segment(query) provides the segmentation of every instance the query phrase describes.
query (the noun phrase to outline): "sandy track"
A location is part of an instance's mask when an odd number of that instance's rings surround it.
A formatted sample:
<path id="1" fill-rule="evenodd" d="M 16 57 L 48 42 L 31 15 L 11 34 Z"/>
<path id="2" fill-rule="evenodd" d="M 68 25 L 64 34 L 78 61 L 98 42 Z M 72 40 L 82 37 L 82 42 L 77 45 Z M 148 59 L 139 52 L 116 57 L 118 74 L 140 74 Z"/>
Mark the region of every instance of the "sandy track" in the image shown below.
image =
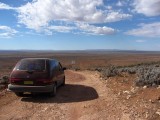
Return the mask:
<path id="1" fill-rule="evenodd" d="M 15 96 L 13 93 L 9 93 L 4 91 L 0 93 L 0 120 L 29 120 L 27 119 L 36 120 L 57 120 L 61 119 L 68 120 L 115 120 L 121 119 L 124 120 L 128 120 L 130 115 L 124 112 L 126 108 L 122 105 L 112 93 L 110 89 L 106 87 L 106 84 L 104 84 L 104 81 L 99 79 L 100 78 L 98 73 L 96 72 L 84 71 L 80 72 L 76 72 L 67 70 L 65 73 L 66 75 L 66 85 L 58 89 L 56 97 L 50 98 L 44 95 L 30 96 L 23 97 L 23 98 Z"/>

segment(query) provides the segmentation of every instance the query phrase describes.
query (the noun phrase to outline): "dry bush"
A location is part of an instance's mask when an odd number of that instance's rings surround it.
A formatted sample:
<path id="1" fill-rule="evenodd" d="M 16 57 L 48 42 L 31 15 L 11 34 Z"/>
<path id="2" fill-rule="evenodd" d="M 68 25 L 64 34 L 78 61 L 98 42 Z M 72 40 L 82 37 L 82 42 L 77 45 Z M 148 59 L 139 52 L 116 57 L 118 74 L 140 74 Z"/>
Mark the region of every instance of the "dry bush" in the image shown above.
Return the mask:
<path id="1" fill-rule="evenodd" d="M 9 77 L 6 75 L 5 75 L 1 77 L 0 80 L 0 84 L 8 84 L 9 80 Z"/>
<path id="2" fill-rule="evenodd" d="M 112 77 L 117 75 L 117 68 L 114 66 L 110 66 L 104 70 L 103 75 L 107 77 Z"/>
<path id="3" fill-rule="evenodd" d="M 72 66 L 74 65 L 69 65 L 65 68 L 76 71 L 78 71 L 82 69 L 78 66 L 74 66 L 76 65 Z"/>
<path id="4" fill-rule="evenodd" d="M 121 73 L 136 74 L 137 74 L 137 79 L 135 80 L 135 84 L 138 86 L 155 86 L 153 87 L 160 85 L 160 64 L 156 63 L 151 63 L 149 64 L 140 64 L 133 66 L 118 67 L 112 66 L 107 67 L 102 69 L 103 68 L 97 68 L 98 71 L 102 73 L 102 77 L 105 79 L 110 78 L 108 77 L 120 76 L 123 74 Z"/>
<path id="5" fill-rule="evenodd" d="M 0 80 L 0 90 L 4 89 L 8 84 L 9 82 L 9 77 L 5 75 L 1 77 Z"/>
<path id="6" fill-rule="evenodd" d="M 136 81 L 136 85 L 139 86 L 145 86 L 143 85 L 152 86 L 156 86 L 160 85 L 160 67 L 158 67 L 151 65 L 153 66 L 143 66 L 140 68 L 139 69 L 137 72 L 138 77 Z"/>

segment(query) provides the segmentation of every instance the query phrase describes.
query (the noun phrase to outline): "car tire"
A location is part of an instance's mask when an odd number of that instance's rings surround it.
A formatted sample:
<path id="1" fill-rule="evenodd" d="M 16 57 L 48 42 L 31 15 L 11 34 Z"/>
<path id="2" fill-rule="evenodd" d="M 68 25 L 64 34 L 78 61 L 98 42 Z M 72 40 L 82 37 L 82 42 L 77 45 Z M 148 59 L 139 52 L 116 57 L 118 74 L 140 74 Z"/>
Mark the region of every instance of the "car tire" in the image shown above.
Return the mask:
<path id="1" fill-rule="evenodd" d="M 24 93 L 23 95 L 23 92 L 15 92 L 15 94 L 19 97 L 23 97 Z"/>
<path id="2" fill-rule="evenodd" d="M 57 87 L 55 83 L 53 86 L 53 91 L 49 93 L 49 95 L 50 97 L 54 97 L 56 95 Z"/>

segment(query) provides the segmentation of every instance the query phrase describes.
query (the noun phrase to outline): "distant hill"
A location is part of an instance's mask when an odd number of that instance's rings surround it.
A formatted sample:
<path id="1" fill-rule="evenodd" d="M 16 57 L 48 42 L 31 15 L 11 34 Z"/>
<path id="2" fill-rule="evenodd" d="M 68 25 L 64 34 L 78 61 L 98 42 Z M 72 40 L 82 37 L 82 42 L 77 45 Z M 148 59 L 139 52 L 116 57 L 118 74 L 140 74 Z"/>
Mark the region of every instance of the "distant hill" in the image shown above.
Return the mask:
<path id="1" fill-rule="evenodd" d="M 0 50 L 0 54 L 14 54 L 29 53 L 83 53 L 98 54 L 109 54 L 120 53 L 118 54 L 122 53 L 133 54 L 131 53 L 136 54 L 160 54 L 160 51 L 148 51 L 132 50 L 126 50 L 110 49 L 89 49 L 85 50 Z"/>

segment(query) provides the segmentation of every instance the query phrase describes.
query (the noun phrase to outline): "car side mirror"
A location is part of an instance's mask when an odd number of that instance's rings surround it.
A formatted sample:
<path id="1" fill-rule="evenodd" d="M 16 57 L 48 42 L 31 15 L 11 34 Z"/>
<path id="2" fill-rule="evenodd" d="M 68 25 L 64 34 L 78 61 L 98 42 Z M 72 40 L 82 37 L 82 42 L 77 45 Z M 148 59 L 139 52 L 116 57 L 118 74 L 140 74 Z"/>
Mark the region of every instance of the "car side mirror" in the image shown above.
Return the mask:
<path id="1" fill-rule="evenodd" d="M 63 70 L 66 70 L 66 67 L 63 67 Z"/>

